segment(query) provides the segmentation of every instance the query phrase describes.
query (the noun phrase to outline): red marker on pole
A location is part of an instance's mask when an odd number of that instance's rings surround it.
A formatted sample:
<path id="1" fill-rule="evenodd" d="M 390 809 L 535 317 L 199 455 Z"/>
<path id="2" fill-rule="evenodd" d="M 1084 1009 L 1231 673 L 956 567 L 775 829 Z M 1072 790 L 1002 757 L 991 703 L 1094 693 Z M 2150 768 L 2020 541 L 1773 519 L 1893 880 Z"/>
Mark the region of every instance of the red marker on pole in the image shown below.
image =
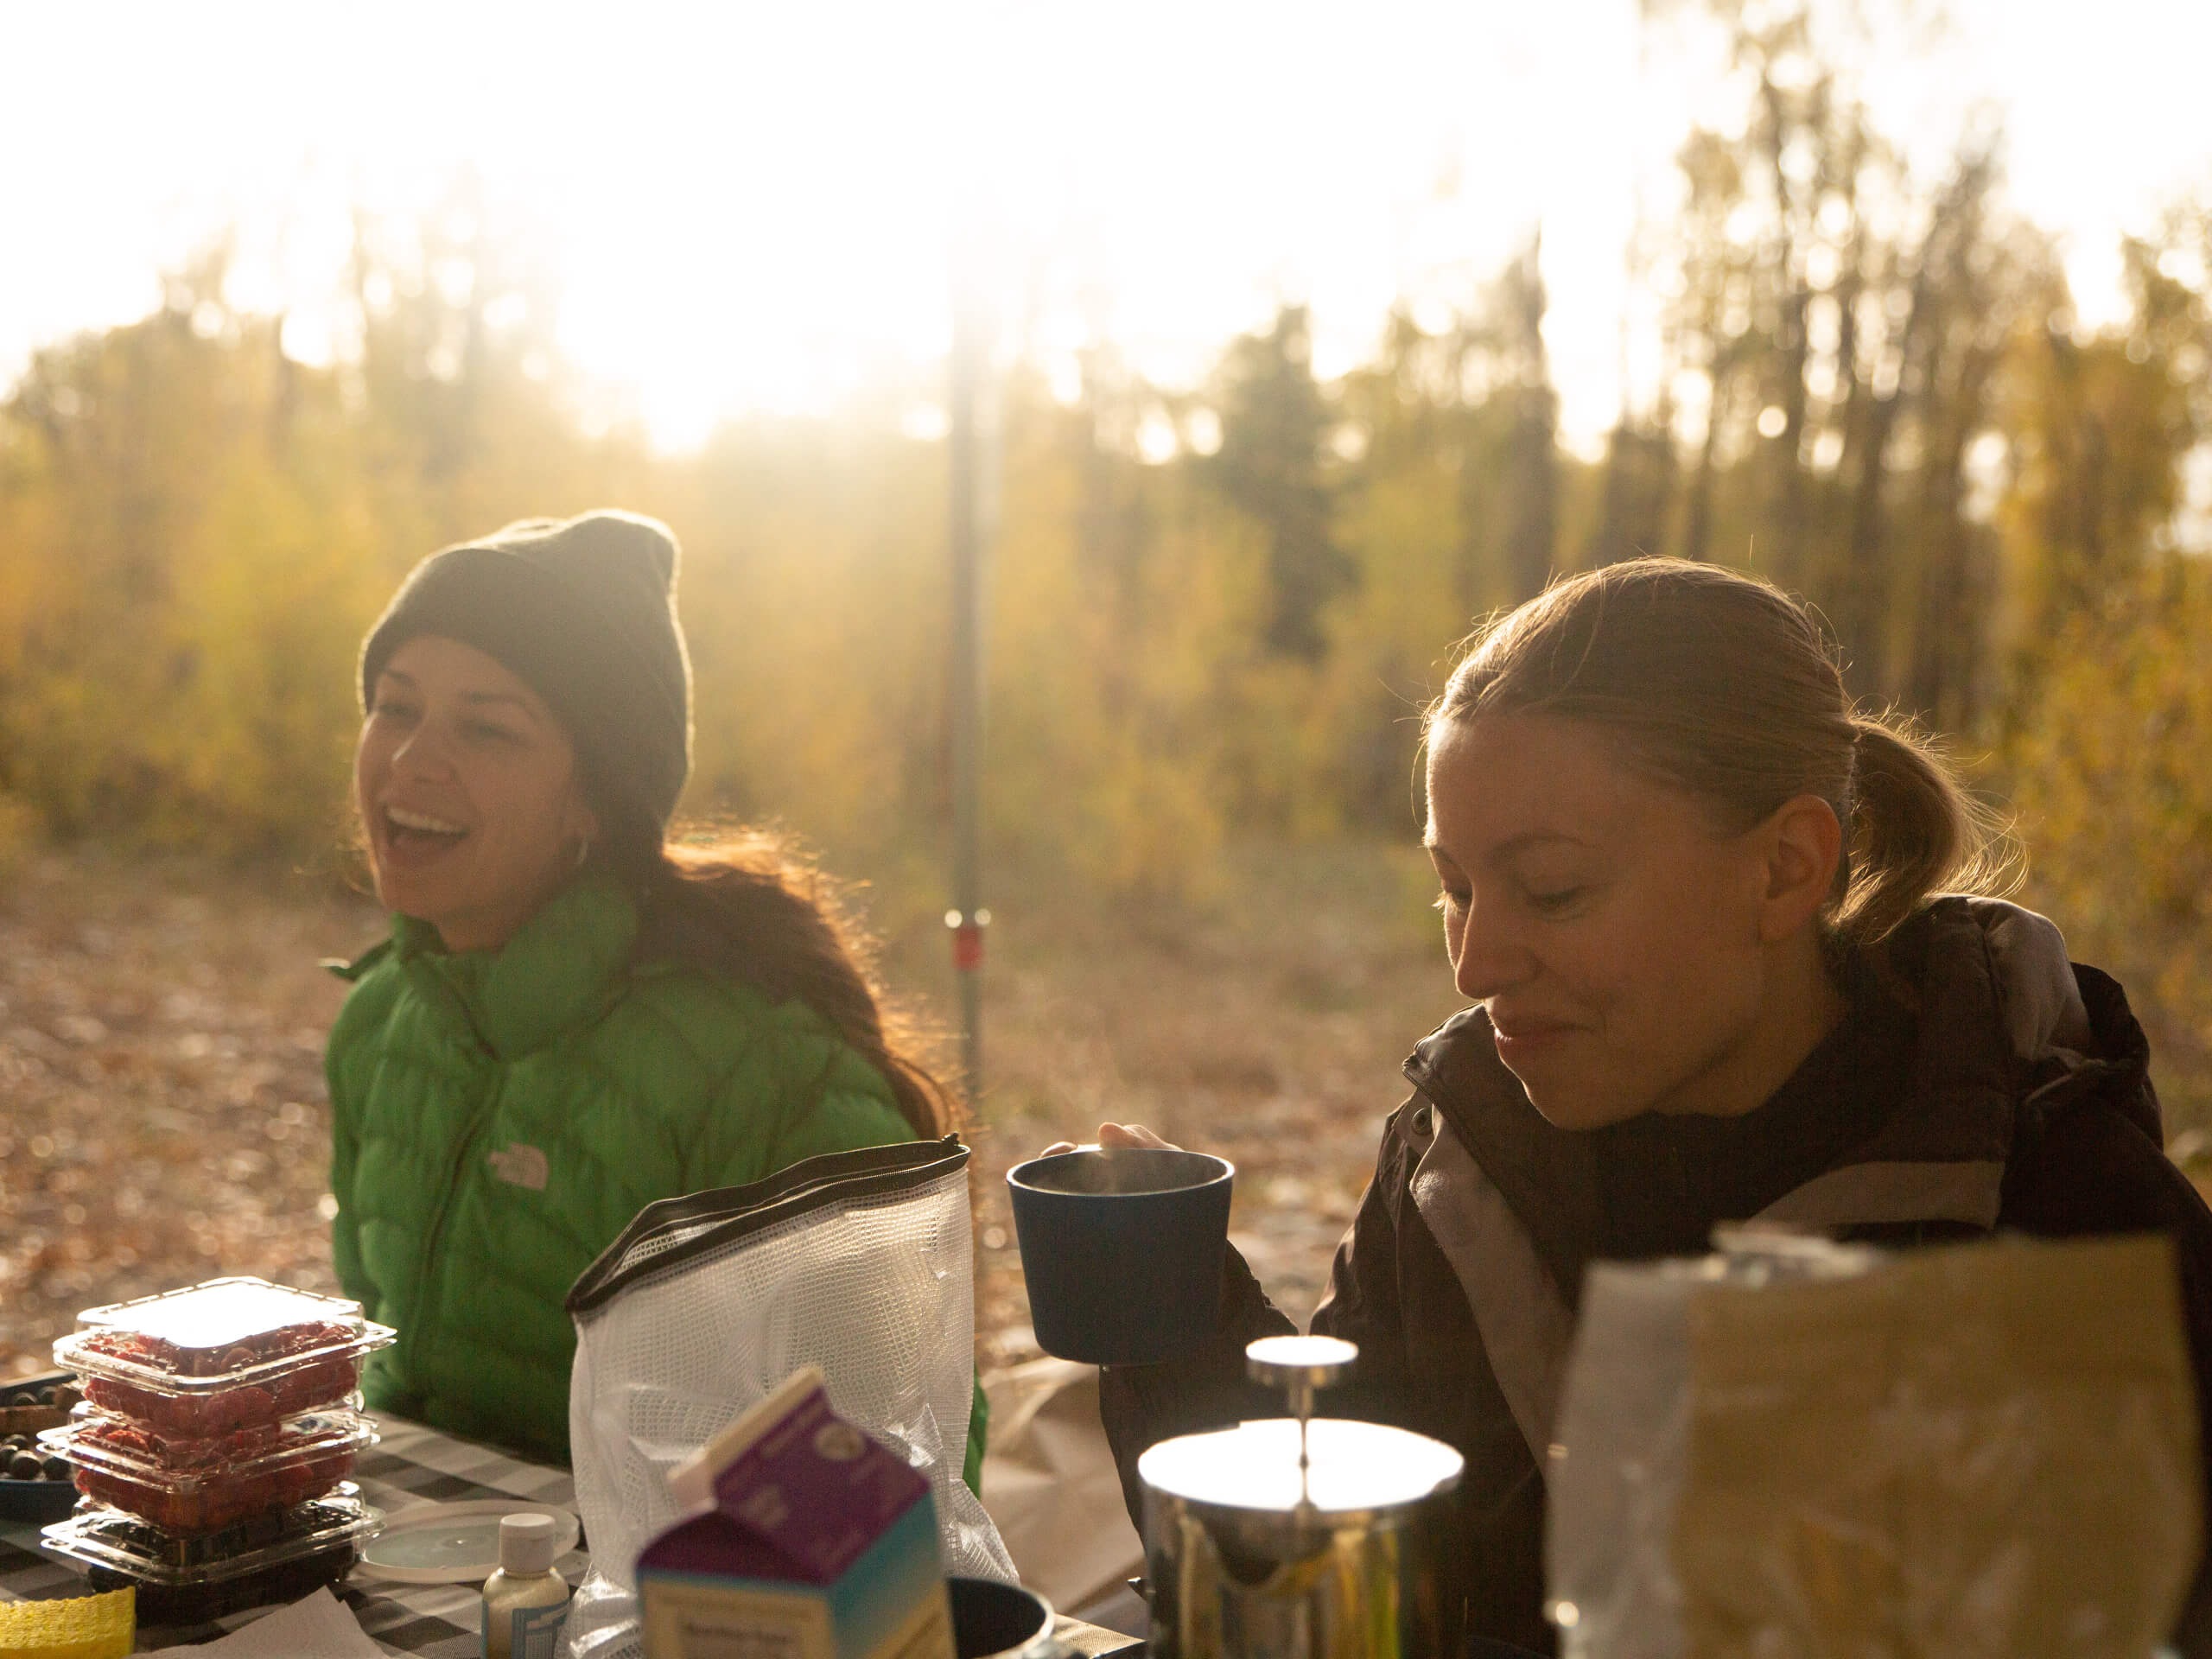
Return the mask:
<path id="1" fill-rule="evenodd" d="M 966 919 L 958 910 L 948 911 L 945 917 L 946 925 L 952 931 L 953 963 L 957 971 L 965 974 L 981 971 L 984 956 L 983 930 L 989 923 L 990 912 L 985 909 L 976 912 L 973 919 Z"/>

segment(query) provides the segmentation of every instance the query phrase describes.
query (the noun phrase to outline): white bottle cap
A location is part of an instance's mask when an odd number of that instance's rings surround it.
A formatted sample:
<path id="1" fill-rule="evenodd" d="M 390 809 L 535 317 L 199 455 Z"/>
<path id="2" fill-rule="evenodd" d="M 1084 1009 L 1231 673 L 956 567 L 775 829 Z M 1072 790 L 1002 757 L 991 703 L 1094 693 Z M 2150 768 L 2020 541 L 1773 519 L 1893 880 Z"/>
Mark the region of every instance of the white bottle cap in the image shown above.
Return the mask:
<path id="1" fill-rule="evenodd" d="M 555 1557 L 556 1526 L 552 1517 L 540 1513 L 519 1513 L 503 1516 L 499 1524 L 499 1547 L 500 1571 L 512 1575 L 541 1574 L 550 1569 Z"/>

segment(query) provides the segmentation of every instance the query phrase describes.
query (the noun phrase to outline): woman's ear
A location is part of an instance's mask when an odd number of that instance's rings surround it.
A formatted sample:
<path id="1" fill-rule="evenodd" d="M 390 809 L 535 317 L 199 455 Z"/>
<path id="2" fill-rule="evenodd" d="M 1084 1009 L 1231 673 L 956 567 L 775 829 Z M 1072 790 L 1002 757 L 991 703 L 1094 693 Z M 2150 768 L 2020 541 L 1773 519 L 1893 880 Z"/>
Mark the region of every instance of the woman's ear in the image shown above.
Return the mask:
<path id="1" fill-rule="evenodd" d="M 1764 826 L 1767 883 L 1760 909 L 1759 936 L 1762 943 L 1775 943 L 1789 937 L 1815 919 L 1829 896 L 1842 849 L 1841 827 L 1833 806 L 1817 796 L 1805 795 L 1791 798 L 1775 812 Z"/>

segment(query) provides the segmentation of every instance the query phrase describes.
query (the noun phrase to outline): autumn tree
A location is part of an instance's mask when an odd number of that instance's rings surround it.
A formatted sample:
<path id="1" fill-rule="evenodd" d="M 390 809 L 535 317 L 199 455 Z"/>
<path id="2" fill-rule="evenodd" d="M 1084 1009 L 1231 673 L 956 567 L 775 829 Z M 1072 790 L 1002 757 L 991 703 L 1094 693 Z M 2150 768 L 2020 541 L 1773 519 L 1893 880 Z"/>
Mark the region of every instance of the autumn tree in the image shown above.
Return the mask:
<path id="1" fill-rule="evenodd" d="M 1264 526 L 1268 540 L 1271 607 L 1266 637 L 1274 651 L 1304 660 L 1318 660 L 1326 645 L 1321 615 L 1330 601 L 1355 583 L 1357 570 L 1334 540 L 1332 517 L 1334 493 L 1327 479 L 1325 450 L 1333 420 L 1325 398 L 1312 372 L 1310 321 L 1306 307 L 1284 305 L 1268 329 L 1241 337 L 1231 346 L 1217 374 L 1221 442 L 1211 470 L 1225 498 Z"/>
<path id="2" fill-rule="evenodd" d="M 2018 318 L 2045 308 L 2056 265 L 2047 242 L 2000 207 L 2002 130 L 1979 115 L 1971 120 L 1943 176 L 1923 181 L 1899 148 L 1875 129 L 1831 23 L 1838 9 L 1809 3 L 1754 9 L 1724 1 L 1662 5 L 1652 13 L 1697 12 L 1719 25 L 1745 102 L 1739 129 L 1694 130 L 1678 157 L 1681 208 L 1656 272 L 1665 285 L 1666 386 L 1701 382 L 1679 508 L 1657 501 L 1673 453 L 1674 410 L 1655 410 L 1640 434 L 1655 453 L 1637 456 L 1630 416 L 1616 436 L 1607 525 L 1624 521 L 1686 556 L 1743 560 L 1815 601 L 1839 636 L 1852 689 L 1871 702 L 1900 705 L 1949 730 L 1979 727 L 1997 694 L 1986 620 L 1998 602 L 2001 571 L 1985 489 L 1970 474 L 1998 440 L 1997 390 Z M 1662 539 L 1651 527 L 1663 509 L 1673 529 Z"/>

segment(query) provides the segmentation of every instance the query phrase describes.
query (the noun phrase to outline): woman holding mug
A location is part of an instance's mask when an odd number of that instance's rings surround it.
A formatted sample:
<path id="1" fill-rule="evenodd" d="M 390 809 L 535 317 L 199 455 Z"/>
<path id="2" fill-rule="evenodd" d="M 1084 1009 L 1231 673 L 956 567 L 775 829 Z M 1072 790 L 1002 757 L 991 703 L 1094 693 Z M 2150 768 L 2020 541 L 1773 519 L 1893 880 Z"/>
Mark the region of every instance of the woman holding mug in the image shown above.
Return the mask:
<path id="1" fill-rule="evenodd" d="M 530 520 L 428 557 L 408 577 L 363 644 L 354 798 L 379 900 L 393 913 L 391 937 L 341 971 L 353 983 L 326 1055 L 334 1121 L 334 1260 L 344 1290 L 400 1336 L 366 1366 L 370 1405 L 565 1464 L 573 1328 L 563 1304 L 572 1281 L 650 1201 L 750 1182 L 815 1155 L 945 1134 L 955 1114 L 947 1092 L 887 1028 L 872 988 L 835 915 L 810 893 L 806 874 L 764 839 L 709 848 L 671 844 L 664 830 L 690 766 L 690 669 L 673 600 L 678 549 L 665 526 L 646 518 L 603 511 L 564 522 Z M 973 1485 L 984 1432 L 979 1393 L 966 1459 Z"/>
<path id="2" fill-rule="evenodd" d="M 2165 1156 L 2145 1038 L 2111 978 L 2069 963 L 2056 926 L 1987 896 L 1979 815 L 1942 760 L 1895 725 L 1853 712 L 1833 656 L 1804 609 L 1764 582 L 1710 565 L 1639 559 L 1568 579 L 1479 631 L 1426 721 L 1427 833 L 1455 984 L 1472 1005 L 1417 1045 L 1405 1068 L 1413 1092 L 1385 1124 L 1376 1168 L 1312 1328 L 1358 1344 L 1357 1370 L 1329 1408 L 1421 1431 L 1465 1456 L 1458 1573 L 1471 1634 L 1548 1651 L 1541 1602 L 1545 1459 L 1586 1266 L 1702 1253 L 1717 1223 L 1764 1217 L 1896 1246 L 2013 1230 L 2049 1237 L 2158 1230 L 2174 1236 L 2203 1420 L 2212 1423 L 2212 1213 Z M 1242 1381 L 1244 1343 L 1293 1328 L 1231 1251 L 1217 1340 L 1190 1360 L 1107 1370 L 1102 1408 L 1135 1513 L 1136 1456 L 1158 1440 L 1277 1410 Z M 1160 1144 L 1141 1127 L 1102 1125 L 1103 1144 Z"/>

